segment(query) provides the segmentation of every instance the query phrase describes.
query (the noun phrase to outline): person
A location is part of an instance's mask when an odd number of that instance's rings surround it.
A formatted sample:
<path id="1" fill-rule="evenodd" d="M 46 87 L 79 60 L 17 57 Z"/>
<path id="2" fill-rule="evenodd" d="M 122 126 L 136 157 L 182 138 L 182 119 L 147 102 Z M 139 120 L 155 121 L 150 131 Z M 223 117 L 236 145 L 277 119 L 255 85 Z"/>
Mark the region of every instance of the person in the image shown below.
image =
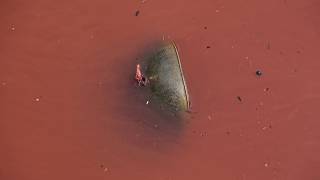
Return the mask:
<path id="1" fill-rule="evenodd" d="M 140 64 L 137 64 L 136 69 L 136 73 L 135 78 L 136 82 L 137 80 L 138 86 L 146 86 L 148 84 L 148 80 L 143 74 L 141 70 L 141 68 Z"/>

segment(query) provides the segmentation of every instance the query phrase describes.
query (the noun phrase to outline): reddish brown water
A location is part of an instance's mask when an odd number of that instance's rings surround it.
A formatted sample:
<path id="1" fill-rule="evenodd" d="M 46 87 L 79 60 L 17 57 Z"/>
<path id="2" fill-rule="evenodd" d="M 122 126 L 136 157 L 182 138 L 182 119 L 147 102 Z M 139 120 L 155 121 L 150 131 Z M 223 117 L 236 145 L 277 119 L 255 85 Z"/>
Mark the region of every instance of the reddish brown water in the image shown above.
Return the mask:
<path id="1" fill-rule="evenodd" d="M 197 179 L 210 180 L 320 180 L 320 112 L 320 86 L 319 82 L 320 58 L 320 4 L 318 0 L 275 0 L 261 1 L 251 0 L 229 1 L 212 0 L 194 1 L 176 0 L 146 1 L 76 0 L 64 1 L 42 0 L 27 1 L 17 0 L 1 0 L 0 5 L 0 154 L 0 180 L 7 180 L 83 180 L 109 179 L 122 180 L 193 180 Z M 135 67 L 144 51 L 163 38 L 176 41 L 180 50 L 182 62 L 192 100 L 192 112 L 182 123 L 153 111 L 146 103 L 146 99 L 132 83 Z M 257 68 L 263 72 L 261 78 L 254 75 Z"/>

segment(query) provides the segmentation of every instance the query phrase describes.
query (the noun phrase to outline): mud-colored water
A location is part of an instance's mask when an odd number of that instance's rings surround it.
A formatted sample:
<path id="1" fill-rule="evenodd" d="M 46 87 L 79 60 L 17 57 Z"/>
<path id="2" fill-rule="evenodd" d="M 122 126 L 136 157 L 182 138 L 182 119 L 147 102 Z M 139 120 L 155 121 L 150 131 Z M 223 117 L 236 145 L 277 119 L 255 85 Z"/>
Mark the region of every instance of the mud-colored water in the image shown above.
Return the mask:
<path id="1" fill-rule="evenodd" d="M 148 0 L 144 1 L 78 0 L 63 1 L 43 0 L 26 1 L 18 0 L 1 0 L 0 8 L 0 180 L 32 180 L 81 179 L 184 180 L 206 179 L 233 180 L 320 180 L 320 115 L 319 111 L 320 97 L 319 71 L 320 67 L 320 3 L 316 0 L 275 0 L 263 1 L 251 0 L 229 1 L 205 0 L 200 1 L 182 0 Z M 175 40 L 178 46 L 192 101 L 192 112 L 182 121 L 155 111 L 146 104 L 147 99 L 134 84 L 132 80 L 136 66 L 146 50 L 163 39 Z M 258 69 L 263 73 L 259 78 L 255 73 Z"/>

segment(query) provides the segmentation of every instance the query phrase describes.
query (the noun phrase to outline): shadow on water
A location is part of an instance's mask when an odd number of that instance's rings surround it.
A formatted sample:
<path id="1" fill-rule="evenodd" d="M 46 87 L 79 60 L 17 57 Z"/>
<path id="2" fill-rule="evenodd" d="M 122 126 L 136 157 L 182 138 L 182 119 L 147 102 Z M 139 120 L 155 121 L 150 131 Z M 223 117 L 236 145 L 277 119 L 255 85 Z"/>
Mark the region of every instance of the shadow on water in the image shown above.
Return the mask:
<path id="1" fill-rule="evenodd" d="M 148 148 L 161 150 L 162 149 L 166 149 L 175 144 L 179 144 L 179 139 L 183 133 L 189 119 L 187 113 L 174 113 L 161 106 L 151 98 L 152 94 L 148 87 L 139 87 L 134 80 L 136 64 L 140 63 L 142 67 L 142 71 L 145 70 L 147 62 L 153 55 L 162 42 L 152 42 L 143 47 L 144 51 L 142 52 L 138 52 L 136 58 L 128 64 L 121 64 L 122 67 L 129 68 L 122 77 L 126 79 L 119 89 L 123 97 L 120 99 L 125 99 L 125 104 L 114 105 L 113 107 L 117 113 L 114 118 L 122 124 L 120 128 L 123 129 L 125 141 L 136 145 L 141 148 L 148 149 Z M 120 61 L 124 63 L 129 61 Z"/>

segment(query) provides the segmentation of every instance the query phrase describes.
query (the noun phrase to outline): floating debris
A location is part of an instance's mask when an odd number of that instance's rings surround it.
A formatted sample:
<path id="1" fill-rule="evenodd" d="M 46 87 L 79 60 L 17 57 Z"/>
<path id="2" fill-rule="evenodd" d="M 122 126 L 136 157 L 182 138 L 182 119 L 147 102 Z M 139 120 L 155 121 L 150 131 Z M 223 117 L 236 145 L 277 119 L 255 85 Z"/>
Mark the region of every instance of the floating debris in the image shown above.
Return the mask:
<path id="1" fill-rule="evenodd" d="M 262 77 L 262 71 L 258 70 L 256 71 L 256 75 L 260 77 L 261 75 Z"/>
<path id="2" fill-rule="evenodd" d="M 36 97 L 35 99 L 34 97 L 34 101 L 39 102 L 40 101 L 40 97 Z"/>
<path id="3" fill-rule="evenodd" d="M 13 24 L 10 28 L 11 31 L 15 31 L 16 29 L 14 25 Z"/>
<path id="4" fill-rule="evenodd" d="M 140 12 L 138 9 L 135 13 L 135 16 L 137 16 L 141 13 Z"/>

